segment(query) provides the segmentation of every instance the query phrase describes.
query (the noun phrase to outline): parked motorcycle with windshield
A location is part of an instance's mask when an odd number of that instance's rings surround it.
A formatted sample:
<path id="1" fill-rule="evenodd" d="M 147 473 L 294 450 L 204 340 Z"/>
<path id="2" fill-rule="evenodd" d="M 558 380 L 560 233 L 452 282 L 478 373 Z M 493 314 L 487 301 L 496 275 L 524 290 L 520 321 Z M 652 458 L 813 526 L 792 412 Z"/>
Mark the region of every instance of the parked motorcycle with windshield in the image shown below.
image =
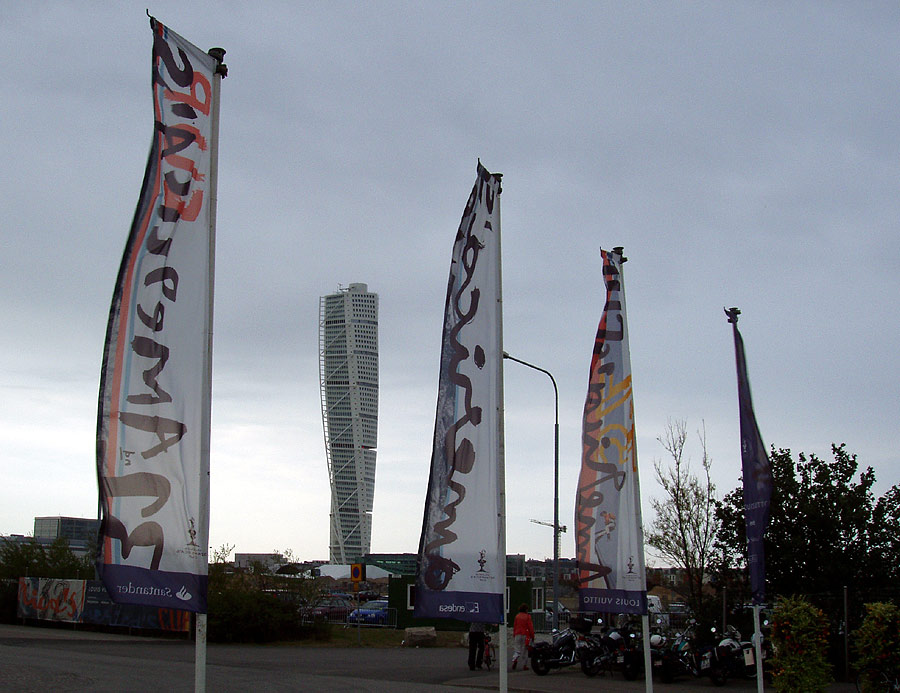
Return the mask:
<path id="1" fill-rule="evenodd" d="M 755 641 L 752 637 L 749 641 L 742 639 L 741 633 L 731 624 L 725 630 L 724 637 L 718 645 L 728 648 L 733 655 L 730 663 L 729 672 L 731 676 L 751 679 L 756 678 L 757 674 Z M 772 648 L 771 641 L 763 635 L 761 646 L 762 664 L 763 673 L 767 680 L 771 680 L 771 666 Z M 762 622 L 763 634 L 769 624 L 768 620 Z"/>
<path id="2" fill-rule="evenodd" d="M 616 663 L 621 669 L 623 676 L 626 680 L 636 680 L 643 670 L 643 663 L 642 634 L 640 630 L 635 628 L 628 618 L 620 616 L 618 625 L 609 629 L 605 634 L 608 643 L 614 645 L 616 652 Z"/>
<path id="3" fill-rule="evenodd" d="M 616 631 L 602 631 L 597 634 L 588 634 L 584 639 L 583 645 L 578 649 L 582 672 L 589 677 L 595 676 L 603 670 L 612 671 L 612 667 L 619 662 L 620 655 L 624 659 L 625 643 L 620 633 Z M 602 625 L 602 620 L 598 618 L 597 625 Z"/>
<path id="4" fill-rule="evenodd" d="M 719 647 L 727 649 L 731 656 L 726 659 L 729 676 L 738 677 L 751 679 L 757 676 L 755 649 L 753 643 L 749 641 L 742 640 L 741 634 L 732 624 L 725 628 L 724 636 L 719 643 Z"/>
<path id="5" fill-rule="evenodd" d="M 708 676 L 714 685 L 721 686 L 727 682 L 732 656 L 731 650 L 727 647 L 716 645 L 700 648 L 696 646 L 695 628 L 696 623 L 692 620 L 685 630 L 677 634 L 671 642 L 662 635 L 651 636 L 651 653 L 654 672 L 658 674 L 663 682 L 668 683 L 679 677 L 703 678 Z"/>

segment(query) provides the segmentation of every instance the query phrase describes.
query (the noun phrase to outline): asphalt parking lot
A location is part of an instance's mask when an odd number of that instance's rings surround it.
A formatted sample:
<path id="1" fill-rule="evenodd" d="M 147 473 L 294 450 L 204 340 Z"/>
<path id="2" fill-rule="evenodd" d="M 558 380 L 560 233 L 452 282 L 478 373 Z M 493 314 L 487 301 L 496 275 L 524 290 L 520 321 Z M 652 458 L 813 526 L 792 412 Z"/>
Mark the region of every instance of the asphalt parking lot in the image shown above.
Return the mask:
<path id="1" fill-rule="evenodd" d="M 495 691 L 499 689 L 499 671 L 468 671 L 465 648 L 386 648 L 308 647 L 292 645 L 208 645 L 206 674 L 208 691 L 332 691 L 340 693 L 354 691 L 408 693 L 415 691 Z M 46 692 L 194 691 L 194 647 L 192 642 L 29 626 L 0 625 L 0 691 Z M 578 693 L 582 691 L 636 692 L 646 690 L 644 681 L 625 682 L 619 673 L 588 679 L 575 666 L 539 677 L 529 671 L 508 672 L 508 690 L 547 693 Z M 653 689 L 681 693 L 715 689 L 707 680 L 656 684 Z M 757 690 L 754 681 L 730 681 L 724 690 Z M 834 684 L 828 693 L 842 693 L 856 690 L 852 685 Z"/>

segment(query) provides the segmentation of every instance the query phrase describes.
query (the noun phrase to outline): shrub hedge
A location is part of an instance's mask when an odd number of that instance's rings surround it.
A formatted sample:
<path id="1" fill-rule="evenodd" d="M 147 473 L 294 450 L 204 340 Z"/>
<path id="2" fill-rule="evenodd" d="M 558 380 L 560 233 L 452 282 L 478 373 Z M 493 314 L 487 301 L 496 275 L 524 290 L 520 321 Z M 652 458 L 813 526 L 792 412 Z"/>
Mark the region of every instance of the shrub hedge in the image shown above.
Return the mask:
<path id="1" fill-rule="evenodd" d="M 775 650 L 773 665 L 773 682 L 776 690 L 794 693 L 820 693 L 832 682 L 831 666 L 827 660 L 828 636 L 827 620 L 822 611 L 812 605 L 802 597 L 796 596 L 780 600 L 773 614 L 771 637 Z"/>

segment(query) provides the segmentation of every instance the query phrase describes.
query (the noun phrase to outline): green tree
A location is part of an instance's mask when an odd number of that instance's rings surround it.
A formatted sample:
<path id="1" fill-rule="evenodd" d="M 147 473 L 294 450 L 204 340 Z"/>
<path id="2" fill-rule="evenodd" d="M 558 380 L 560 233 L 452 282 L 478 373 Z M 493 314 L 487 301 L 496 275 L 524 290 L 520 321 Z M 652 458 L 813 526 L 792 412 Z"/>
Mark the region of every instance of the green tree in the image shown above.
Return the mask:
<path id="1" fill-rule="evenodd" d="M 870 571 L 880 576 L 882 584 L 896 585 L 900 584 L 900 486 L 895 485 L 876 501 L 872 514 L 868 538 L 867 553 L 870 564 Z"/>
<path id="2" fill-rule="evenodd" d="M 91 552 L 80 558 L 70 549 L 68 542 L 64 537 L 60 537 L 47 547 L 32 538 L 24 542 L 15 542 L 4 539 L 0 545 L 0 577 L 16 579 L 26 576 L 69 579 L 89 579 L 94 577 L 94 573 Z"/>
<path id="3" fill-rule="evenodd" d="M 28 541 L 16 542 L 5 539 L 0 544 L 0 577 L 15 579 L 26 576 L 37 576 L 42 577 L 46 569 L 46 558 L 43 546 L 31 537 Z"/>
<path id="4" fill-rule="evenodd" d="M 773 490 L 770 509 L 770 522 L 765 539 L 765 559 L 768 596 L 789 595 L 801 590 L 808 595 L 829 595 L 835 600 L 843 586 L 848 586 L 852 601 L 882 590 L 896 590 L 900 558 L 899 538 L 900 492 L 896 486 L 876 502 L 872 489 L 875 482 L 874 471 L 869 467 L 857 475 L 858 463 L 855 455 L 848 453 L 843 445 L 832 445 L 833 461 L 825 461 L 812 454 L 799 453 L 795 462 L 789 449 L 773 450 L 770 455 L 773 478 Z M 727 494 L 716 510 L 721 524 L 717 538 L 719 559 L 725 567 L 746 567 L 746 542 L 742 487 Z"/>
<path id="5" fill-rule="evenodd" d="M 77 556 L 70 548 L 67 540 L 59 536 L 50 546 L 46 547 L 45 552 L 48 574 L 41 577 L 72 579 L 89 579 L 94 577 L 94 572 L 91 566 L 89 573 L 85 570 L 85 561 Z"/>
<path id="6" fill-rule="evenodd" d="M 705 632 L 708 622 L 712 620 L 710 598 L 704 592 L 704 581 L 708 577 L 714 542 L 718 529 L 716 510 L 715 487 L 710 478 L 711 459 L 707 452 L 705 429 L 699 433 L 702 452 L 702 478 L 692 471 L 689 458 L 685 453 L 687 430 L 685 420 L 670 420 L 664 435 L 657 439 L 671 456 L 672 466 L 665 467 L 661 461 L 655 459 L 654 464 L 657 480 L 663 490 L 663 497 L 650 499 L 655 516 L 647 536 L 647 543 L 655 549 L 662 558 L 685 572 L 685 599 L 700 622 L 700 631 Z"/>

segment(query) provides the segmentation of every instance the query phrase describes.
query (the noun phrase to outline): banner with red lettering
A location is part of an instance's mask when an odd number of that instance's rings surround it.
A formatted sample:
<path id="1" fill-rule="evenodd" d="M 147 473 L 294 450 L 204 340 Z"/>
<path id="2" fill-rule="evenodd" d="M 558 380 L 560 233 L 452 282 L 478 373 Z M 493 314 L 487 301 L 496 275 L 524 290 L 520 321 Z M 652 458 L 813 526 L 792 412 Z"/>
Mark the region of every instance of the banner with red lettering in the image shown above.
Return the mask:
<path id="1" fill-rule="evenodd" d="M 584 408 L 582 466 L 578 482 L 575 515 L 580 610 L 588 612 L 605 612 L 647 614 L 646 583 L 634 419 L 631 372 L 624 289 L 622 248 L 617 248 L 610 252 L 601 250 L 606 298 L 592 353 L 588 391 Z"/>
<path id="2" fill-rule="evenodd" d="M 86 591 L 86 580 L 53 579 L 32 577 L 19 577 L 17 616 L 23 618 L 77 623 L 82 622 Z"/>
<path id="3" fill-rule="evenodd" d="M 118 274 L 110 310 L 101 372 L 97 436 L 97 467 L 101 516 L 97 569 L 114 601 L 205 612 L 208 552 L 209 483 L 208 479 L 210 318 L 211 305 L 210 194 L 212 83 L 218 62 L 151 17 L 154 126 L 150 152 L 141 192 Z"/>
<path id="4" fill-rule="evenodd" d="M 472 622 L 503 623 L 505 560 L 502 537 L 502 461 L 500 443 L 502 428 L 502 353 L 500 263 L 500 175 L 490 173 L 479 162 L 477 177 L 455 238 L 446 297 L 433 450 L 418 558 L 414 617 L 455 618 Z"/>
<path id="5" fill-rule="evenodd" d="M 115 603 L 111 601 L 102 582 L 97 580 L 58 579 L 33 577 L 20 577 L 19 582 L 17 613 L 18 618 L 160 630 L 175 632 L 189 632 L 190 613 L 183 610 L 132 604 Z"/>

